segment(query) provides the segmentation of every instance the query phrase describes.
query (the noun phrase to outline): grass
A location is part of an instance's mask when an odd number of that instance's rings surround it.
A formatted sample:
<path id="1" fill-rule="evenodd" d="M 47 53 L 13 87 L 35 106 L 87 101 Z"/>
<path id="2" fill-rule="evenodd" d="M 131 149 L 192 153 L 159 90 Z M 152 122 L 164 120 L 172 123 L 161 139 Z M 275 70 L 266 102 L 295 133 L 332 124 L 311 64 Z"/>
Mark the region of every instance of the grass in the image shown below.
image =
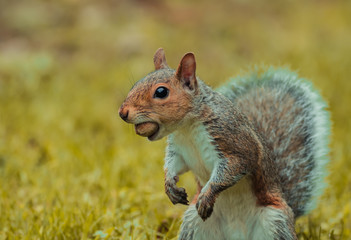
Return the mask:
<path id="1" fill-rule="evenodd" d="M 351 6 L 349 1 L 298 1 L 292 2 L 228 1 L 218 4 L 208 1 L 118 1 L 114 2 L 74 1 L 45 2 L 30 0 L 23 2 L 0 2 L 0 239 L 156 239 L 175 239 L 185 207 L 172 205 L 163 191 L 163 161 L 165 140 L 151 143 L 135 135 L 133 128 L 117 118 L 117 110 L 133 83 L 153 70 L 152 55 L 159 46 L 164 47 L 169 65 L 175 68 L 184 52 L 194 51 L 197 59 L 197 73 L 205 81 L 213 86 L 218 86 L 230 77 L 245 72 L 254 64 L 286 66 L 299 71 L 300 76 L 309 78 L 320 91 L 329 104 L 333 123 L 328 181 L 329 185 L 318 206 L 311 214 L 298 220 L 295 225 L 300 239 L 351 239 L 351 233 L 351 160 L 351 109 L 349 105 L 351 101 L 351 33 L 350 26 Z M 191 195 L 195 192 L 195 185 L 191 174 L 186 174 L 181 181 Z"/>

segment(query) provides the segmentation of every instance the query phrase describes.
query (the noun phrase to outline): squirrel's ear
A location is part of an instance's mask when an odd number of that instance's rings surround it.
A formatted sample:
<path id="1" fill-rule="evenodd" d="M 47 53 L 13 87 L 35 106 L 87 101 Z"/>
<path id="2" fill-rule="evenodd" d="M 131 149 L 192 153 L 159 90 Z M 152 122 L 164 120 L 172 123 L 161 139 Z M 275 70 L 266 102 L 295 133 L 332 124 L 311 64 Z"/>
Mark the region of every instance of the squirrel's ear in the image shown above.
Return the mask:
<path id="1" fill-rule="evenodd" d="M 154 55 L 154 59 L 152 60 L 154 60 L 155 70 L 157 70 L 165 68 L 169 68 L 169 66 L 167 64 L 165 56 L 165 52 L 164 52 L 163 48 L 159 48 Z"/>
<path id="2" fill-rule="evenodd" d="M 196 64 L 195 57 L 193 53 L 188 53 L 183 56 L 183 57 L 179 65 L 176 73 L 176 77 L 182 82 L 184 86 L 190 88 L 188 89 L 192 90 L 196 89 L 197 85 L 196 72 L 195 74 L 196 68 Z"/>

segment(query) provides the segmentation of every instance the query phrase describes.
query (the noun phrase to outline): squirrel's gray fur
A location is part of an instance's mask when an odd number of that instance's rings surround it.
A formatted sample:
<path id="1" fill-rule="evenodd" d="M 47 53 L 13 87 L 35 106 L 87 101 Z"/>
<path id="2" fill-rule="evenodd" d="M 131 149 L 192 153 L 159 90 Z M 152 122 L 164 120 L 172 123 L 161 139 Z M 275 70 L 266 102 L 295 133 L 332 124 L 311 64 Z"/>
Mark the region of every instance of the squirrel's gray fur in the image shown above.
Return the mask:
<path id="1" fill-rule="evenodd" d="M 326 165 L 328 161 L 327 155 L 329 151 L 328 142 L 330 131 L 330 125 L 329 114 L 326 110 L 326 104 L 310 82 L 304 79 L 298 78 L 298 75 L 285 69 L 278 69 L 270 68 L 260 76 L 252 73 L 245 77 L 239 77 L 232 80 L 218 89 L 217 90 L 232 101 L 251 121 L 254 125 L 261 133 L 272 147 L 274 158 L 279 170 L 279 174 L 284 196 L 293 210 L 296 217 L 306 214 L 316 206 L 317 197 L 320 196 L 325 186 L 324 182 L 324 178 L 326 174 Z M 281 109 L 289 96 L 294 98 L 295 102 L 286 114 L 294 116 L 293 121 L 286 121 L 280 118 Z M 293 139 L 296 135 L 300 135 L 304 137 L 303 147 L 295 152 L 289 152 L 289 148 Z M 270 111 L 262 113 L 262 111 L 266 96 L 273 97 L 272 101 L 276 104 L 270 106 Z M 298 115 L 296 111 L 299 107 L 301 111 Z M 251 104 L 245 106 L 244 103 Z M 282 132 L 278 131 L 281 128 Z"/>

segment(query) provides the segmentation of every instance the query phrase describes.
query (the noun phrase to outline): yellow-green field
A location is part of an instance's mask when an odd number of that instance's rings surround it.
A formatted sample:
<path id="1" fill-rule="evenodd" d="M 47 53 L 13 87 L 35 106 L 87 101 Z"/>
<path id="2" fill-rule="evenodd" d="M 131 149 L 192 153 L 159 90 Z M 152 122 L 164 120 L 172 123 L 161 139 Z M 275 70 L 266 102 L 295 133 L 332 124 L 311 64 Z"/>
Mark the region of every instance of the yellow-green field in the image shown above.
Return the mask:
<path id="1" fill-rule="evenodd" d="M 328 182 L 329 186 L 316 209 L 308 216 L 297 220 L 296 227 L 300 239 L 351 239 L 351 1 L 194 1 L 150 0 L 82 1 L 76 0 L 54 1 L 0 1 L 0 239 L 156 239 L 175 239 L 186 206 L 173 206 L 164 193 L 163 172 L 164 140 L 152 143 L 135 135 L 133 128 L 118 118 L 118 108 L 134 82 L 153 70 L 152 58 L 156 48 L 163 46 L 169 65 L 175 68 L 185 52 L 193 51 L 197 59 L 197 73 L 201 79 L 213 86 L 218 86 L 232 76 L 245 73 L 254 65 L 286 66 L 299 72 L 300 76 L 310 79 L 328 102 L 333 124 Z M 180 182 L 191 195 L 196 190 L 192 174 L 186 174 Z"/>

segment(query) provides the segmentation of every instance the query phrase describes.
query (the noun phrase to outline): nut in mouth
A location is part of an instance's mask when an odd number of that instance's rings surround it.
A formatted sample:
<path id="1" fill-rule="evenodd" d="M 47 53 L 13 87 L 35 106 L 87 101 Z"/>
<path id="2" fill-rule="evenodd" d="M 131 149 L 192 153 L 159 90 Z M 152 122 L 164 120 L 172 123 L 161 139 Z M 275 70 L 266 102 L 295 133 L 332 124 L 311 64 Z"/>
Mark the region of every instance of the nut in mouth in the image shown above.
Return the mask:
<path id="1" fill-rule="evenodd" d="M 141 136 L 146 137 L 150 140 L 153 140 L 156 136 L 159 131 L 159 124 L 155 122 L 142 122 L 144 123 L 135 124 L 135 128 L 136 134 L 140 135 Z"/>

